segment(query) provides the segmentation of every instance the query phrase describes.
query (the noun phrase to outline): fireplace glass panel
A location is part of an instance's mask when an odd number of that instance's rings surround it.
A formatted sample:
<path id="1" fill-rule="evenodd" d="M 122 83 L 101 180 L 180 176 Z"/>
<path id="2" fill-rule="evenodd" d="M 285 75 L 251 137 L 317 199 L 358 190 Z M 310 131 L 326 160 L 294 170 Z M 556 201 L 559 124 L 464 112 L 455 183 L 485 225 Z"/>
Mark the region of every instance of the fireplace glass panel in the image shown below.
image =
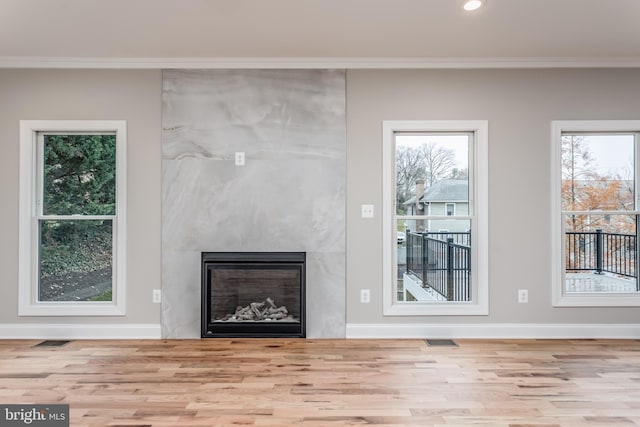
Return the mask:
<path id="1" fill-rule="evenodd" d="M 300 322 L 301 310 L 300 294 L 301 270 L 298 266 L 258 266 L 242 265 L 242 267 L 234 266 L 210 266 L 209 271 L 209 280 L 211 285 L 210 306 L 210 322 Z"/>

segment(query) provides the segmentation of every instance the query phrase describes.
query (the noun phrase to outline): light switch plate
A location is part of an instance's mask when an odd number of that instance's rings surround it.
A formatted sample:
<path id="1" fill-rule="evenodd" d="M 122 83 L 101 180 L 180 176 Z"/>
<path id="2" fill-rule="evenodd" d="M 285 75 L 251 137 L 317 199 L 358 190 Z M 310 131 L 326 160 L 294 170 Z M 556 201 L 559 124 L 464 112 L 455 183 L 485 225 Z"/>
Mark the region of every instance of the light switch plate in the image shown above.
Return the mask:
<path id="1" fill-rule="evenodd" d="M 235 165 L 238 166 L 244 166 L 245 164 L 245 153 L 243 152 L 235 152 Z"/>

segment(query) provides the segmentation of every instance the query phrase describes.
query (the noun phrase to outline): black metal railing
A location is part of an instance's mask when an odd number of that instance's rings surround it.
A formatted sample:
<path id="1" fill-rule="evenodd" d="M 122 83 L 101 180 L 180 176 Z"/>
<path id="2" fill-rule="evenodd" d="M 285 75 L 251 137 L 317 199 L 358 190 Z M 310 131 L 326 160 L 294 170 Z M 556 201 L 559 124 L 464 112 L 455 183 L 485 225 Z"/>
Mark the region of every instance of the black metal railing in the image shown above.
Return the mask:
<path id="1" fill-rule="evenodd" d="M 407 230 L 406 262 L 407 271 L 419 278 L 422 282 L 422 287 L 431 288 L 448 301 L 471 301 L 471 240 L 469 232 L 435 232 L 417 233 Z"/>
<path id="2" fill-rule="evenodd" d="M 423 288 L 431 288 L 448 301 L 471 301 L 471 237 L 469 232 L 433 232 L 419 233 L 406 230 L 406 271 L 421 280 Z M 597 274 L 609 273 L 632 278 L 637 278 L 637 252 L 635 235 L 615 233 L 607 233 L 598 229 L 593 232 L 566 232 L 565 267 L 567 272 L 588 271 Z"/>
<path id="3" fill-rule="evenodd" d="M 610 273 L 633 278 L 637 277 L 636 258 L 636 235 L 603 232 L 600 228 L 592 232 L 565 232 L 565 267 L 567 271 L 592 271 L 598 274 Z"/>

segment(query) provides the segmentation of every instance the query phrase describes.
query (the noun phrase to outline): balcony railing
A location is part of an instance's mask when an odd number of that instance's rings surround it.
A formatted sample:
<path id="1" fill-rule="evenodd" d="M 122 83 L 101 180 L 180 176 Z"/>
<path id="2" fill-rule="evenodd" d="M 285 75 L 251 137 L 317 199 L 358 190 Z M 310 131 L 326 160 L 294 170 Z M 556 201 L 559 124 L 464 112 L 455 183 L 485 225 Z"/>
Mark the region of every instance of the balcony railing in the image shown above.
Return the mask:
<path id="1" fill-rule="evenodd" d="M 637 260 L 636 236 L 628 234 L 608 233 L 604 232 L 599 228 L 592 232 L 565 232 L 565 264 L 567 272 L 592 271 L 596 274 L 608 273 L 633 278 L 637 277 L 636 258 Z"/>
<path id="2" fill-rule="evenodd" d="M 406 230 L 406 271 L 420 279 L 424 288 L 431 288 L 448 301 L 471 301 L 471 238 L 469 232 L 435 232 L 417 233 Z M 606 233 L 599 229 L 593 232 L 565 232 L 565 268 L 567 272 L 590 272 L 596 274 L 608 273 L 622 277 L 637 278 L 637 261 L 636 236 L 628 234 Z"/>
<path id="3" fill-rule="evenodd" d="M 471 273 L 471 259 L 470 232 L 437 232 L 417 233 L 406 230 L 407 239 L 406 262 L 408 272 L 418 277 L 422 282 L 424 288 L 431 288 L 448 301 L 470 301 L 471 297 L 470 277 Z"/>

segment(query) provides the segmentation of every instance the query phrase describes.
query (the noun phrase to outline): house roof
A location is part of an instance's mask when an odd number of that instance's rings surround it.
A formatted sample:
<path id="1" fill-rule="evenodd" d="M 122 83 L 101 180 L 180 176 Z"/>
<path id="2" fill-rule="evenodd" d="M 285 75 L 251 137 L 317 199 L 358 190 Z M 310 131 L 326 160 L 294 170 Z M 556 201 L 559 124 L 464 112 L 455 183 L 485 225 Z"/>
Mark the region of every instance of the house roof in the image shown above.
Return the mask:
<path id="1" fill-rule="evenodd" d="M 441 202 L 468 201 L 468 180 L 445 179 L 437 182 L 424 193 L 420 200 L 424 202 Z"/>

